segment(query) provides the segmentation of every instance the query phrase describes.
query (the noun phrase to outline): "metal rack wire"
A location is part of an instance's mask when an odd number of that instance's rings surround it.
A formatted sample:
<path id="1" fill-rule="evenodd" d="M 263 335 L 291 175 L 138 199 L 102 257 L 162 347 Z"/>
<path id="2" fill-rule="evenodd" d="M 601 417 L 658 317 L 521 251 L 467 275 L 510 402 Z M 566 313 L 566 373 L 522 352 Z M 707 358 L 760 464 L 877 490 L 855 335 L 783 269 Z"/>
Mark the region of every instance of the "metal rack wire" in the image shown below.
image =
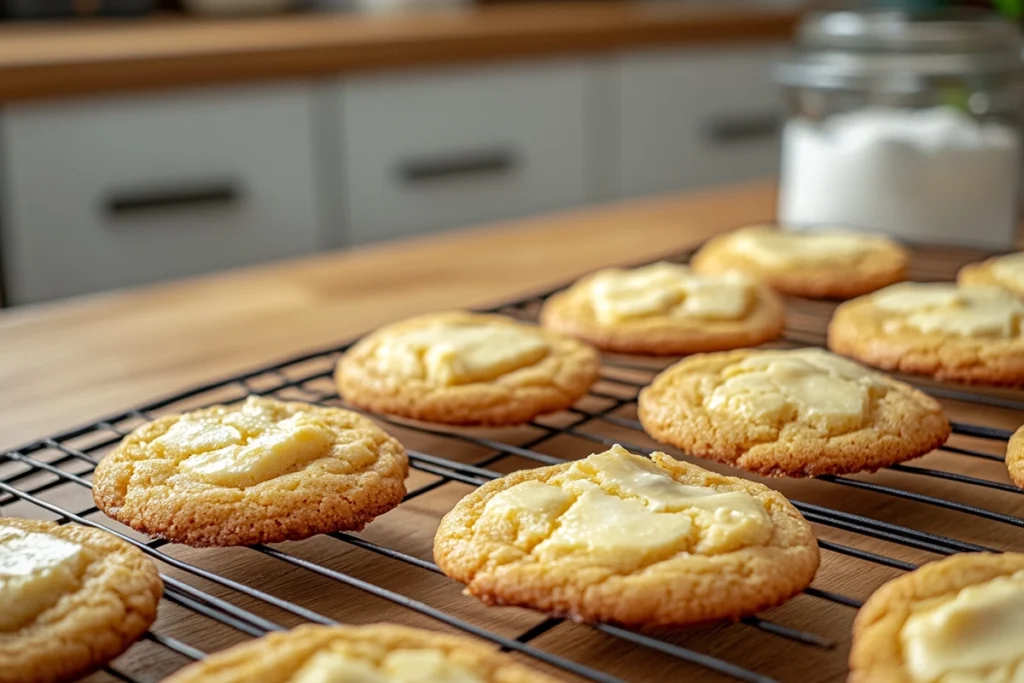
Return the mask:
<path id="1" fill-rule="evenodd" d="M 152 681 L 203 655 L 207 633 L 229 631 L 235 641 L 306 622 L 330 624 L 354 618 L 343 610 L 314 608 L 307 597 L 284 596 L 290 588 L 269 576 L 309 574 L 328 586 L 388 602 L 388 619 L 414 614 L 421 624 L 469 633 L 563 675 L 605 683 L 627 680 L 732 680 L 767 683 L 777 680 L 766 663 L 798 655 L 809 662 L 807 681 L 842 679 L 850 620 L 864 598 L 880 582 L 933 557 L 966 551 L 1024 550 L 1024 534 L 1007 532 L 1024 526 L 1022 491 L 1007 482 L 1001 462 L 1006 440 L 1024 413 L 1020 392 L 976 392 L 905 377 L 971 420 L 954 423 L 954 437 L 937 454 L 872 475 L 828 476 L 812 480 L 773 480 L 768 483 L 784 492 L 815 527 L 823 553 L 823 566 L 815 585 L 788 605 L 734 624 L 667 632 L 639 632 L 612 625 L 575 624 L 514 608 L 516 629 L 491 619 L 501 609 L 477 607 L 446 611 L 434 606 L 435 594 L 417 595 L 418 578 L 391 582 L 375 579 L 395 570 L 404 577 L 441 575 L 425 545 L 376 530 L 389 527 L 390 512 L 361 534 L 337 533 L 318 538 L 314 553 L 300 543 L 202 552 L 143 537 L 99 514 L 88 493 L 93 468 L 104 453 L 137 425 L 156 416 L 257 394 L 343 406 L 330 377 L 347 344 L 305 355 L 216 382 L 0 454 L 0 507 L 9 515 L 48 518 L 107 528 L 159 561 L 166 584 L 163 617 L 141 643 L 98 676 L 121 681 Z M 608 355 L 594 391 L 573 409 L 538 419 L 519 429 L 456 429 L 375 416 L 408 446 L 413 473 L 411 489 L 399 509 L 418 507 L 416 501 L 455 488 L 453 501 L 473 487 L 518 468 L 553 464 L 619 443 L 634 452 L 651 453 L 655 446 L 643 434 L 635 415 L 636 393 L 673 360 Z M 774 347 L 822 345 L 832 303 L 790 299 L 787 333 Z M 959 264 L 978 259 L 979 253 L 921 247 L 915 255 L 912 280 L 949 279 Z M 493 311 L 533 321 L 546 293 L 497 306 Z M 236 579 L 238 563 L 258 563 L 268 571 L 266 585 Z M 638 656 L 658 678 L 637 678 Z M 339 551 L 345 558 L 357 553 L 358 563 L 336 562 Z M 470 597 L 446 597 L 441 602 L 474 602 Z M 878 519 L 857 512 L 870 503 Z M 377 614 L 357 614 L 355 620 L 372 622 Z"/>

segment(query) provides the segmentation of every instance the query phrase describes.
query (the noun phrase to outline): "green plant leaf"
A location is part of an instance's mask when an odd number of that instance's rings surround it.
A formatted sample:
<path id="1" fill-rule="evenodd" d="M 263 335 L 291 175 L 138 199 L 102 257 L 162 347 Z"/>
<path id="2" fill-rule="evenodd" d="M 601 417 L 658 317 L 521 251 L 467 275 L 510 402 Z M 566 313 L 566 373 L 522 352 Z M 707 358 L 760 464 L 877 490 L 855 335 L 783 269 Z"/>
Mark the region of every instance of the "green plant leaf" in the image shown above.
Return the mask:
<path id="1" fill-rule="evenodd" d="M 1017 19 L 1024 17 L 1024 0 L 992 0 L 997 11 L 1009 17 Z"/>

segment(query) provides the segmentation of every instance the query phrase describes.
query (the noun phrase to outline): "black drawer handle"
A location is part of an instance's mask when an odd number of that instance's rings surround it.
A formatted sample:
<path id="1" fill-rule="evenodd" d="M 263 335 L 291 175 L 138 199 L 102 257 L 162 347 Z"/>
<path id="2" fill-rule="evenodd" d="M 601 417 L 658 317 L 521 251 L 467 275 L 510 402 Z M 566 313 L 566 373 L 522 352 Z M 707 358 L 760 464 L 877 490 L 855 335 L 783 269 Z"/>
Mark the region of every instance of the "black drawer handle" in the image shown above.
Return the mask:
<path id="1" fill-rule="evenodd" d="M 775 112 L 761 112 L 743 115 L 723 115 L 709 122 L 706 126 L 706 136 L 712 142 L 718 144 L 731 144 L 776 137 L 780 132 L 783 118 Z"/>
<path id="2" fill-rule="evenodd" d="M 443 157 L 412 159 L 403 162 L 399 168 L 399 175 L 402 181 L 409 184 L 484 175 L 502 175 L 511 172 L 517 164 L 516 156 L 510 150 L 494 149 L 455 153 Z"/>
<path id="3" fill-rule="evenodd" d="M 242 196 L 243 192 L 239 183 L 232 180 L 210 180 L 177 183 L 157 186 L 157 185 L 114 191 L 105 198 L 104 205 L 106 212 L 114 217 L 124 217 L 152 211 L 179 208 L 228 206 L 235 204 Z"/>

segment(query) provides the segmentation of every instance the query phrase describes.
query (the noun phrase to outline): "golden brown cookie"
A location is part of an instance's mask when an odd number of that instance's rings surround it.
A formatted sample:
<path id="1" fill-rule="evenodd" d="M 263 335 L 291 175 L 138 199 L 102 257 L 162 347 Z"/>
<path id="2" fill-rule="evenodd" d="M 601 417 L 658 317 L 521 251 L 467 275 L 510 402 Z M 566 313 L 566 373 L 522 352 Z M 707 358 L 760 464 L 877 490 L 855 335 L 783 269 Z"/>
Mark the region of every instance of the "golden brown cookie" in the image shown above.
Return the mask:
<path id="1" fill-rule="evenodd" d="M 138 549 L 108 532 L 75 524 L 58 525 L 52 522 L 0 517 L 0 683 L 51 683 L 76 680 L 117 657 L 142 635 L 154 621 L 163 587 L 156 566 Z"/>
<path id="2" fill-rule="evenodd" d="M 676 626 L 740 617 L 780 604 L 810 585 L 819 563 L 819 550 L 808 523 L 782 495 L 751 481 L 722 476 L 657 452 L 648 460 L 617 447 L 576 462 L 517 472 L 488 483 L 462 499 L 443 519 L 435 536 L 434 559 L 447 575 L 467 585 L 467 592 L 490 604 L 523 606 L 578 620 L 612 622 L 635 626 Z"/>
<path id="3" fill-rule="evenodd" d="M 542 310 L 541 321 L 546 328 L 581 339 L 607 351 L 655 355 L 679 355 L 752 346 L 777 338 L 784 328 L 784 309 L 778 296 L 764 285 L 755 284 L 739 274 L 697 275 L 686 266 L 662 262 L 630 270 L 615 269 L 603 270 L 583 278 L 564 291 L 549 297 Z"/>
<path id="4" fill-rule="evenodd" d="M 648 434 L 689 454 L 729 464 L 763 475 L 800 477 L 874 470 L 923 455 L 942 444 L 949 437 L 950 425 L 937 401 L 905 384 L 819 349 L 761 351 L 750 350 L 698 355 L 687 358 L 664 370 L 639 394 L 639 418 Z"/>
<path id="5" fill-rule="evenodd" d="M 381 328 L 356 343 L 338 363 L 336 378 L 340 393 L 348 402 L 372 411 L 432 422 L 472 425 L 505 425 L 525 423 L 537 415 L 566 409 L 583 396 L 597 377 L 600 357 L 593 348 L 575 340 L 502 316 L 453 311 L 419 316 Z"/>
<path id="6" fill-rule="evenodd" d="M 1024 296 L 1024 251 L 991 258 L 981 262 L 966 265 L 958 272 L 957 283 L 965 285 L 988 285 L 1001 287 L 1019 296 Z"/>
<path id="7" fill-rule="evenodd" d="M 836 310 L 828 328 L 828 346 L 834 351 L 882 369 L 929 375 L 941 380 L 1005 386 L 1024 386 L 1024 339 L 1021 335 L 1021 322 L 1024 317 L 1024 304 L 1011 293 L 995 287 L 954 285 L 950 283 L 902 283 L 840 305 Z"/>
<path id="8" fill-rule="evenodd" d="M 303 626 L 286 633 L 274 633 L 224 651 L 187 667 L 163 682 L 168 683 L 323 683 L 328 681 L 370 683 L 556 683 L 558 679 L 536 672 L 474 639 L 388 624 L 378 624 L 367 626 Z"/>
<path id="9" fill-rule="evenodd" d="M 956 555 L 926 565 L 885 584 L 875 592 L 860 610 L 854 623 L 852 648 L 850 656 L 850 683 L 1011 683 L 1024 679 L 1024 554 L 969 553 Z"/>
<path id="10" fill-rule="evenodd" d="M 93 495 L 97 506 L 109 516 L 148 535 L 194 546 L 229 546 L 303 539 L 317 534 L 343 530 L 358 530 L 403 500 L 408 463 L 404 447 L 368 419 L 351 411 L 250 396 L 242 405 L 212 407 L 180 415 L 167 415 L 139 427 L 100 463 L 95 472 Z"/>
<path id="11" fill-rule="evenodd" d="M 1008 472 L 1011 478 L 1017 486 L 1024 488 L 1024 425 L 1016 430 L 1009 440 L 1007 446 L 1005 461 Z"/>
<path id="12" fill-rule="evenodd" d="M 820 232 L 787 231 L 764 225 L 744 228 L 709 240 L 693 258 L 691 264 L 696 272 L 709 274 L 738 271 L 761 281 L 781 293 L 812 298 L 846 299 L 871 292 L 904 279 L 910 256 L 900 245 L 882 236 L 833 230 Z"/>

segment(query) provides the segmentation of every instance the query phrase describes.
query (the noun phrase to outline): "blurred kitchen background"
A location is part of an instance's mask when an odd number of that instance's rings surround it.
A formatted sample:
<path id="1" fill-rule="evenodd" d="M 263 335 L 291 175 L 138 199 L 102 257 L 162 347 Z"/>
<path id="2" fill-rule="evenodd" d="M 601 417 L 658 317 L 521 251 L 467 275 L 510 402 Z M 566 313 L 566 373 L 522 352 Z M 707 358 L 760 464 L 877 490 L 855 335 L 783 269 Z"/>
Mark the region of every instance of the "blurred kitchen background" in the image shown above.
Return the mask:
<path id="1" fill-rule="evenodd" d="M 865 106 L 866 91 L 892 64 L 850 66 L 848 26 L 808 23 L 806 3 L 752 0 L 631 2 L 627 0 L 474 3 L 437 0 L 365 0 L 302 2 L 274 0 L 0 0 L 0 288 L 5 305 L 14 306 L 341 248 L 405 238 L 587 204 L 779 176 L 781 130 L 790 115 L 813 119 Z M 1012 126 L 1021 104 L 1008 74 L 1020 75 L 1018 30 L 993 32 L 947 37 L 942 49 L 965 53 L 939 75 L 943 97 L 974 121 Z M 975 173 L 975 182 L 998 194 L 1005 185 L 1016 203 L 1018 143 L 984 131 L 997 180 Z M 1017 1 L 972 4 L 1018 21 Z M 786 170 L 815 197 L 830 196 L 808 177 L 808 168 Z M 799 195 L 787 196 L 793 215 L 824 210 Z M 983 75 L 982 87 L 962 89 L 949 73 Z M 803 18 L 808 51 L 793 57 L 794 35 Z M 844 77 L 840 86 L 821 84 L 822 71 Z M 933 125 L 960 135 L 956 117 Z M 991 220 L 1016 221 L 1016 205 Z M 869 49 L 886 53 L 887 27 L 881 26 L 883 42 Z M 641 241 L 644 225 L 623 225 Z M 908 167 L 893 174 L 917 178 L 919 169 Z M 839 60 L 821 66 L 814 50 Z"/>

